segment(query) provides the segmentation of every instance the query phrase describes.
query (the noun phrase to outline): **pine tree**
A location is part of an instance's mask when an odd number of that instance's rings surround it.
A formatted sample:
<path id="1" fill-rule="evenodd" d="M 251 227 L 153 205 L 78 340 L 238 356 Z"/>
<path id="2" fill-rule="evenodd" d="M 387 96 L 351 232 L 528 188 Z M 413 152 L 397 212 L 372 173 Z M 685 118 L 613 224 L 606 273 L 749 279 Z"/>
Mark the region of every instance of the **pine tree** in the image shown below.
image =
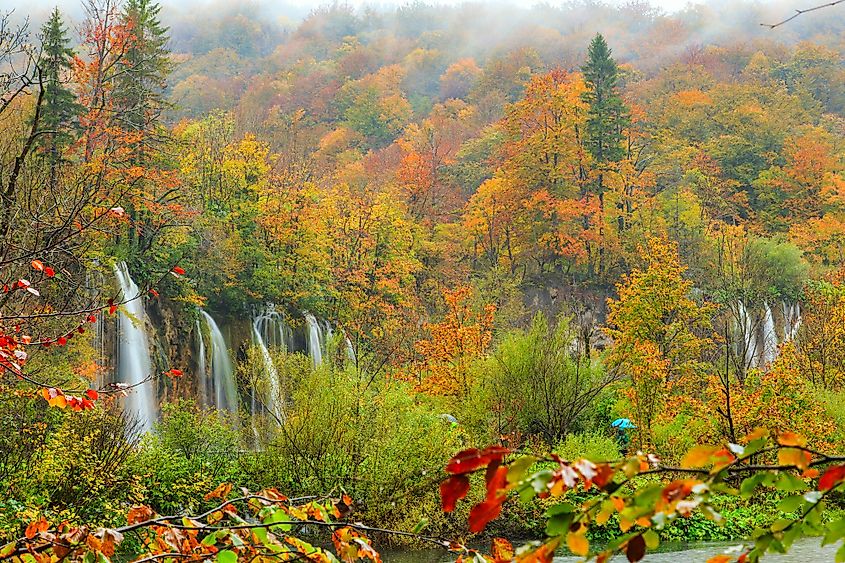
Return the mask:
<path id="1" fill-rule="evenodd" d="M 44 91 L 39 128 L 43 132 L 38 139 L 39 145 L 47 156 L 51 170 L 51 185 L 55 180 L 56 170 L 62 159 L 63 149 L 73 142 L 78 124 L 78 118 L 82 110 L 73 92 L 67 88 L 64 81 L 71 68 L 71 61 L 74 55 L 68 46 L 69 42 L 60 12 L 56 7 L 42 29 L 42 53 L 39 64 Z"/>
<path id="2" fill-rule="evenodd" d="M 165 107 L 164 93 L 167 78 L 172 66 L 166 46 L 169 39 L 167 34 L 168 28 L 162 26 L 159 19 L 160 5 L 150 0 L 128 0 L 123 9 L 122 20 L 134 38 L 129 42 L 124 58 L 126 65 L 126 72 L 117 80 L 116 89 L 120 117 L 124 130 L 147 133 L 141 146 L 149 141 L 148 135 L 154 131 L 160 120 L 162 111 Z"/>
<path id="3" fill-rule="evenodd" d="M 605 193 L 604 176 L 609 164 L 623 160 L 625 153 L 622 142 L 624 130 L 630 122 L 628 110 L 618 92 L 619 69 L 610 49 L 602 35 L 597 33 L 589 46 L 587 63 L 582 67 L 586 89 L 582 98 L 588 105 L 585 142 L 587 150 L 591 155 L 597 172 L 595 184 L 593 188 L 599 199 L 599 236 L 600 240 L 598 270 L 601 275 L 605 269 L 604 250 L 604 227 Z"/>
<path id="4" fill-rule="evenodd" d="M 617 162 L 625 156 L 622 144 L 623 129 L 629 124 L 629 112 L 618 92 L 618 86 L 620 74 L 617 63 L 612 57 L 612 52 L 602 35 L 597 34 L 588 48 L 588 61 L 582 68 L 587 90 L 582 97 L 589 106 L 587 120 L 587 147 L 595 162 L 600 166 L 609 162 Z"/>

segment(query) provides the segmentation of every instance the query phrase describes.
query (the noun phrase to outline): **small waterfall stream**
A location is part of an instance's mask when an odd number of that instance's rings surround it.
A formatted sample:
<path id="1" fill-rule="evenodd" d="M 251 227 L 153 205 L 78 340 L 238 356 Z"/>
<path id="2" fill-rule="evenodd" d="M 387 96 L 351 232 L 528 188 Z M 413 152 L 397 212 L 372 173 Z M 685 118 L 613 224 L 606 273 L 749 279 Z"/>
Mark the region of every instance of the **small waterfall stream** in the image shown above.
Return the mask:
<path id="1" fill-rule="evenodd" d="M 760 365 L 764 367 L 770 365 L 777 357 L 779 344 L 777 335 L 775 329 L 775 325 L 772 311 L 767 302 L 764 302 L 764 309 L 763 320 L 760 329 L 761 329 L 762 351 Z"/>
<path id="2" fill-rule="evenodd" d="M 304 316 L 306 323 L 307 331 L 307 354 L 311 357 L 314 367 L 319 367 L 322 363 L 323 330 L 316 318 L 311 313 L 305 313 Z"/>
<path id="3" fill-rule="evenodd" d="M 146 329 L 146 314 L 139 290 L 129 274 L 128 267 L 124 261 L 115 265 L 115 275 L 122 293 L 122 300 L 127 301 L 118 315 L 118 351 L 116 365 L 116 381 L 133 386 L 125 400 L 124 409 L 139 419 L 141 430 L 145 432 L 150 430 L 157 417 L 157 402 L 155 396 L 154 382 L 139 384 L 152 374 L 152 364 L 150 356 L 149 341 Z"/>
<path id="4" fill-rule="evenodd" d="M 223 335 L 214 319 L 205 310 L 199 310 L 209 330 L 211 359 L 210 369 L 211 373 L 211 389 L 213 390 L 214 406 L 219 409 L 228 411 L 232 413 L 237 413 L 238 407 L 238 398 L 233 363 Z"/>
<path id="5" fill-rule="evenodd" d="M 801 312 L 800 305 L 797 301 L 790 304 L 783 300 L 782 305 L 784 324 L 784 339 L 788 341 L 794 340 L 796 337 L 801 324 Z"/>
<path id="6" fill-rule="evenodd" d="M 278 372 L 276 368 L 271 355 L 263 337 L 262 332 L 259 328 L 263 324 L 262 317 L 257 317 L 252 324 L 253 339 L 255 344 L 259 347 L 269 385 L 268 396 L 263 398 L 265 404 L 279 420 L 284 420 L 284 412 L 280 402 L 281 389 Z M 253 414 L 257 414 L 257 405 L 253 394 Z"/>
<path id="7" fill-rule="evenodd" d="M 780 344 L 792 340 L 797 336 L 801 321 L 800 304 L 796 302 L 790 303 L 783 300 L 780 304 L 779 318 L 775 319 L 775 313 L 768 302 L 764 301 L 761 308 L 757 308 L 756 312 L 739 300 L 736 307 L 737 315 L 735 327 L 737 331 L 736 351 L 740 354 L 744 354 L 744 362 L 748 369 L 758 368 L 767 369 L 778 357 Z"/>
<path id="8" fill-rule="evenodd" d="M 199 319 L 195 321 L 195 328 L 197 344 L 197 386 L 199 394 L 200 404 L 206 408 L 212 406 L 210 399 L 212 394 L 210 377 L 208 377 L 206 355 L 206 351 L 203 333 Z"/>

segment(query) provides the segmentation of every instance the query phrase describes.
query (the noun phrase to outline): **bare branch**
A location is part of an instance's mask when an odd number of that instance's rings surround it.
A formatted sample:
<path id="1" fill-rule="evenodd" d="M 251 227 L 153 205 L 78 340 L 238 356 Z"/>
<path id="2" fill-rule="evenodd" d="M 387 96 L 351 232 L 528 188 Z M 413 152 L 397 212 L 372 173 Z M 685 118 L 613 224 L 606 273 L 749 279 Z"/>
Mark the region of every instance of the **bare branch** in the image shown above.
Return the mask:
<path id="1" fill-rule="evenodd" d="M 760 25 L 772 29 L 783 25 L 804 14 L 818 10 L 835 6 L 844 2 L 845 0 L 836 0 L 810 8 L 804 9 L 796 9 L 793 15 L 779 22 L 772 24 L 761 23 Z"/>

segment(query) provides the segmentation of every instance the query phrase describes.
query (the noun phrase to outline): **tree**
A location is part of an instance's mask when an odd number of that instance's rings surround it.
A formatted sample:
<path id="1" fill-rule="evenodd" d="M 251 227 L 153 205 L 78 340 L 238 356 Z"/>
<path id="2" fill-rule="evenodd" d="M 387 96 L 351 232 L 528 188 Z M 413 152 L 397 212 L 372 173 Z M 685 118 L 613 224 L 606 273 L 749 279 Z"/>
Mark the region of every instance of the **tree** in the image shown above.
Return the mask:
<path id="1" fill-rule="evenodd" d="M 50 189 L 57 189 L 57 167 L 63 159 L 63 152 L 74 139 L 74 133 L 82 107 L 77 103 L 75 94 L 66 86 L 67 76 L 72 68 L 73 52 L 68 46 L 69 42 L 60 12 L 56 7 L 42 29 L 42 54 L 39 63 L 43 81 L 44 97 L 41 112 L 41 126 L 43 133 L 39 139 L 39 145 L 46 154 L 50 167 Z"/>
<path id="2" fill-rule="evenodd" d="M 645 268 L 636 268 L 617 285 L 618 299 L 608 300 L 607 335 L 614 340 L 609 359 L 611 369 L 620 369 L 632 379 L 631 398 L 636 410 L 635 416 L 649 439 L 653 422 L 660 410 L 666 406 L 666 400 L 673 386 L 701 377 L 704 372 L 702 353 L 712 345 L 709 333 L 712 308 L 710 304 L 697 302 L 691 295 L 693 284 L 682 276 L 686 268 L 681 264 L 676 247 L 665 240 L 651 238 L 647 248 L 641 248 L 640 254 L 647 257 Z"/>
<path id="3" fill-rule="evenodd" d="M 128 0 L 124 6 L 121 16 L 121 21 L 131 35 L 124 57 L 126 67 L 116 81 L 117 108 L 120 112 L 123 126 L 126 130 L 140 132 L 149 135 L 157 125 L 164 107 L 163 93 L 166 86 L 166 78 L 172 67 L 166 45 L 169 39 L 167 35 L 168 29 L 162 26 L 159 19 L 160 5 L 150 0 Z M 142 163 L 144 142 L 138 144 Z"/>
<path id="4" fill-rule="evenodd" d="M 448 309 L 444 318 L 441 322 L 426 324 L 426 330 L 431 334 L 430 338 L 417 341 L 415 347 L 422 359 L 419 363 L 419 379 L 418 390 L 435 395 L 462 396 L 470 389 L 469 364 L 485 352 L 492 339 L 492 325 L 495 305 L 486 305 L 481 312 L 474 311 L 470 301 L 472 290 L 468 287 L 460 287 L 452 291 L 445 290 L 443 294 Z"/>
<path id="5" fill-rule="evenodd" d="M 598 33 L 589 45 L 587 62 L 582 68 L 586 89 L 582 96 L 584 101 L 588 104 L 587 117 L 587 137 L 586 144 L 597 165 L 601 165 L 621 160 L 625 154 L 622 144 L 624 128 L 629 124 L 629 112 L 618 92 L 620 76 L 620 71 L 616 62 L 612 57 L 612 52 L 602 35 Z"/>
<path id="6" fill-rule="evenodd" d="M 588 106 L 587 112 L 585 144 L 592 158 L 596 172 L 594 189 L 599 198 L 600 232 L 599 238 L 603 239 L 605 196 L 604 174 L 627 155 L 622 143 L 624 129 L 630 125 L 629 112 L 618 92 L 620 73 L 617 63 L 611 56 L 612 52 L 602 36 L 597 34 L 588 48 L 588 61 L 582 68 L 586 90 L 581 96 Z M 598 273 L 602 274 L 604 270 L 604 255 L 605 249 L 603 240 L 599 247 Z"/>

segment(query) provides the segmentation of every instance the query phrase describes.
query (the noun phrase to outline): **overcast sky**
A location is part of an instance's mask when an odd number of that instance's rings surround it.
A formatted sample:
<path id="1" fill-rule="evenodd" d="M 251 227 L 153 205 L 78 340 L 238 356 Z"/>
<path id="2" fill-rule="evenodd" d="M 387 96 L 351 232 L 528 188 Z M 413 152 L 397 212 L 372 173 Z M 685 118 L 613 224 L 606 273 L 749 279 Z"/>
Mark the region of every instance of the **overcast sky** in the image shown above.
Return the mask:
<path id="1" fill-rule="evenodd" d="M 57 5 L 64 11 L 73 14 L 78 13 L 81 2 L 77 0 L 0 0 L 0 12 L 12 8 L 19 14 L 41 14 L 47 12 Z M 275 4 L 286 4 L 304 8 L 329 4 L 332 0 L 245 0 L 251 3 L 271 6 Z M 694 2 L 687 0 L 649 0 L 652 5 L 661 7 L 668 12 L 681 9 L 690 3 L 706 3 L 706 0 L 698 0 Z M 410 3 L 410 0 L 342 0 L 340 2 L 358 6 L 365 5 L 386 6 Z M 187 8 L 210 3 L 210 0 L 160 0 L 161 4 L 167 8 Z M 544 1 L 553 4 L 565 3 L 567 0 L 505 0 L 509 3 L 528 7 Z M 460 3 L 465 0 L 430 0 L 425 3 L 438 4 L 453 4 Z M 609 4 L 624 4 L 626 0 L 603 0 Z M 239 0 L 230 0 L 230 4 L 237 4 Z M 476 2 L 480 0 L 471 0 Z"/>

